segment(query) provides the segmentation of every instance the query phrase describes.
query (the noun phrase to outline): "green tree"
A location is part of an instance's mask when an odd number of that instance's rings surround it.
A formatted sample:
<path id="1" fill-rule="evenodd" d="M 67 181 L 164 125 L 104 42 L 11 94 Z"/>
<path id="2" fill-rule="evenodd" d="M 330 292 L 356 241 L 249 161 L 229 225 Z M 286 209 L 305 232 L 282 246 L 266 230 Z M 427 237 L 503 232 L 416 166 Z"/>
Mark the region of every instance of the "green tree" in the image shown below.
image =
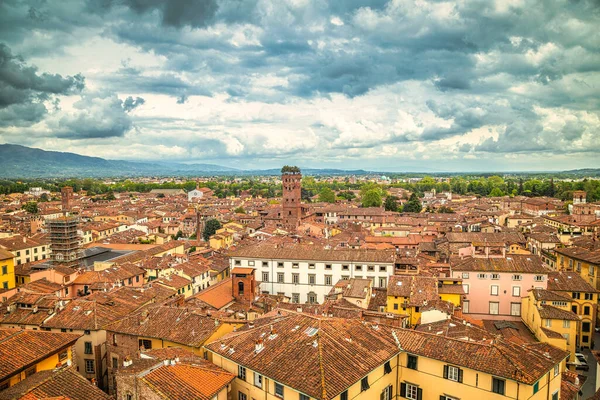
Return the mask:
<path id="1" fill-rule="evenodd" d="M 48 202 L 49 200 L 48 194 L 47 193 L 43 193 L 40 197 L 39 201 L 42 202 Z"/>
<path id="2" fill-rule="evenodd" d="M 242 214 L 246 214 L 246 213 L 245 209 L 241 206 L 237 207 L 234 211 L 235 213 Z"/>
<path id="3" fill-rule="evenodd" d="M 399 207 L 398 204 L 398 198 L 395 196 L 390 196 L 392 195 L 388 196 L 387 197 L 385 201 L 384 206 L 384 207 L 386 211 L 390 211 L 397 212 Z"/>
<path id="4" fill-rule="evenodd" d="M 324 202 L 331 203 L 335 203 L 335 193 L 330 188 L 326 187 L 324 187 L 319 193 L 319 201 Z"/>
<path id="5" fill-rule="evenodd" d="M 39 211 L 37 202 L 33 201 L 32 201 L 25 203 L 22 207 L 22 209 L 32 214 L 37 214 Z"/>
<path id="6" fill-rule="evenodd" d="M 403 212 L 409 212 L 420 213 L 422 209 L 422 205 L 421 202 L 414 192 L 412 193 L 408 201 L 404 206 L 403 208 Z"/>
<path id="7" fill-rule="evenodd" d="M 498 187 L 494 187 L 491 191 L 489 195 L 491 197 L 501 197 L 505 195 L 503 191 L 499 188 Z"/>
<path id="8" fill-rule="evenodd" d="M 454 213 L 454 210 L 451 208 L 447 206 L 442 206 L 438 208 L 437 212 L 440 213 Z"/>
<path id="9" fill-rule="evenodd" d="M 203 240 L 208 241 L 210 237 L 211 236 L 215 234 L 217 230 L 221 228 L 221 224 L 218 220 L 214 219 L 211 219 L 206 222 L 205 227 L 203 233 Z"/>
<path id="10" fill-rule="evenodd" d="M 379 207 L 383 204 L 382 203 L 381 191 L 377 189 L 371 189 L 366 192 L 361 198 L 363 207 Z"/>
<path id="11" fill-rule="evenodd" d="M 174 240 L 178 240 L 179 238 L 183 237 L 183 232 L 180 230 L 178 230 L 178 232 L 173 237 Z"/>
<path id="12" fill-rule="evenodd" d="M 112 191 L 110 192 L 105 196 L 105 200 L 107 200 L 111 201 L 116 200 L 116 198 L 113 192 Z"/>
<path id="13" fill-rule="evenodd" d="M 338 194 L 339 198 L 343 198 L 349 201 L 350 201 L 357 197 L 356 196 L 353 192 L 348 190 L 349 191 L 344 191 Z"/>

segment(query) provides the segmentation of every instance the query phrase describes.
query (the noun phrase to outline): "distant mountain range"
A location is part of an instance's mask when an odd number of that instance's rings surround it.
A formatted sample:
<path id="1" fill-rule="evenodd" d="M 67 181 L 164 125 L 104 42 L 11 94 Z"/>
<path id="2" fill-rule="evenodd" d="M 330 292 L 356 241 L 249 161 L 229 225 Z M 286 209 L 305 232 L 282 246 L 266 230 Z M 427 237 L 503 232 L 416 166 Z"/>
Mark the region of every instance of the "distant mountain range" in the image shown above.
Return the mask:
<path id="1" fill-rule="evenodd" d="M 226 176 L 271 176 L 280 174 L 280 169 L 248 170 L 237 169 L 213 164 L 191 164 L 160 162 L 138 162 L 118 160 L 108 160 L 97 157 L 82 156 L 74 153 L 49 151 L 12 144 L 0 144 L 0 178 L 54 178 L 87 177 L 99 178 L 106 177 L 165 176 L 204 176 L 217 175 Z M 371 171 L 360 169 L 355 170 L 302 168 L 303 175 L 367 175 L 398 174 L 392 172 L 388 173 Z M 552 173 L 573 176 L 600 176 L 600 170 L 591 168 Z M 461 175 L 461 173 L 428 172 L 435 175 Z M 406 173 L 410 175 L 421 175 L 426 172 L 420 173 Z"/>
<path id="2" fill-rule="evenodd" d="M 77 177 L 145 176 L 183 176 L 187 175 L 233 173 L 240 171 L 235 169 L 211 164 L 187 164 L 155 162 L 136 162 L 117 160 L 108 160 L 97 157 L 91 157 L 65 152 L 48 151 L 19 145 L 7 144 L 0 144 L 0 177 L 7 178 Z"/>

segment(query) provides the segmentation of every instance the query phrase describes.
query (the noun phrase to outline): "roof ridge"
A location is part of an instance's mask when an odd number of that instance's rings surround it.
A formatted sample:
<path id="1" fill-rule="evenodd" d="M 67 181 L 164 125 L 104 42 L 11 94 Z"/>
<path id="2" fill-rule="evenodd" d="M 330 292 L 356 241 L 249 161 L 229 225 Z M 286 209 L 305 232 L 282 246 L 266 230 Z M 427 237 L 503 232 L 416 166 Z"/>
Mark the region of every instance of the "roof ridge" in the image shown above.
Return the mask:
<path id="1" fill-rule="evenodd" d="M 321 379 L 322 399 L 327 399 L 327 392 L 325 384 L 325 374 L 324 370 L 322 352 L 321 337 L 322 329 L 321 325 L 324 320 L 319 320 L 319 328 L 317 332 L 318 357 L 319 361 L 319 367 Z"/>

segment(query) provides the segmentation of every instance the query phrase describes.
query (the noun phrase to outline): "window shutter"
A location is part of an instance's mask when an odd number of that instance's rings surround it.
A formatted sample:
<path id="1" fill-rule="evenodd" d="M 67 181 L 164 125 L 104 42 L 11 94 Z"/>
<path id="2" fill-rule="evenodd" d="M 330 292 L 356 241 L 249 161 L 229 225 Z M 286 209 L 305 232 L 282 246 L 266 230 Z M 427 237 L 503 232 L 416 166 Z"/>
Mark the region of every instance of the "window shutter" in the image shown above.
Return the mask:
<path id="1" fill-rule="evenodd" d="M 386 400 L 384 396 L 385 395 L 385 391 L 382 391 L 380 395 L 380 400 Z"/>
<path id="2" fill-rule="evenodd" d="M 459 369 L 458 374 L 458 382 L 461 383 L 463 382 L 463 370 L 461 369 Z"/>
<path id="3" fill-rule="evenodd" d="M 405 383 L 401 383 L 401 387 L 400 396 L 402 397 L 406 397 L 406 385 Z"/>
<path id="4" fill-rule="evenodd" d="M 420 388 L 418 388 L 417 391 L 417 400 L 422 400 L 423 394 L 423 390 Z"/>
<path id="5" fill-rule="evenodd" d="M 448 379 L 448 372 L 449 368 L 448 365 L 444 365 L 444 371 L 443 375 L 444 379 Z"/>
<path id="6" fill-rule="evenodd" d="M 447 400 L 445 395 L 440 395 L 440 400 Z"/>

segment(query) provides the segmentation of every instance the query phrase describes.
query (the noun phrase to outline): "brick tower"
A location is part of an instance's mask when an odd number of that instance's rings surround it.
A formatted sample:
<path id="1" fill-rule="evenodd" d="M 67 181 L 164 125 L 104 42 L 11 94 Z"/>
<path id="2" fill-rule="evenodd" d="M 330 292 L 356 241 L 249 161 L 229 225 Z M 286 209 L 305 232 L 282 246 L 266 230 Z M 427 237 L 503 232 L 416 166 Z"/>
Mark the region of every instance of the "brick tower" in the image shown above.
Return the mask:
<path id="1" fill-rule="evenodd" d="M 281 171 L 282 175 L 283 194 L 281 219 L 283 228 L 291 233 L 295 233 L 300 223 L 302 211 L 301 204 L 301 180 L 302 176 L 299 168 L 297 167 L 284 166 Z"/>
<path id="2" fill-rule="evenodd" d="M 61 189 L 62 211 L 64 216 L 65 216 L 69 213 L 71 206 L 73 198 L 73 188 L 68 186 L 66 186 Z"/>
<path id="3" fill-rule="evenodd" d="M 245 302 L 252 302 L 257 294 L 258 292 L 258 286 L 254 274 L 254 268 L 238 268 L 233 269 L 231 272 L 232 280 L 232 294 L 236 301 Z"/>

